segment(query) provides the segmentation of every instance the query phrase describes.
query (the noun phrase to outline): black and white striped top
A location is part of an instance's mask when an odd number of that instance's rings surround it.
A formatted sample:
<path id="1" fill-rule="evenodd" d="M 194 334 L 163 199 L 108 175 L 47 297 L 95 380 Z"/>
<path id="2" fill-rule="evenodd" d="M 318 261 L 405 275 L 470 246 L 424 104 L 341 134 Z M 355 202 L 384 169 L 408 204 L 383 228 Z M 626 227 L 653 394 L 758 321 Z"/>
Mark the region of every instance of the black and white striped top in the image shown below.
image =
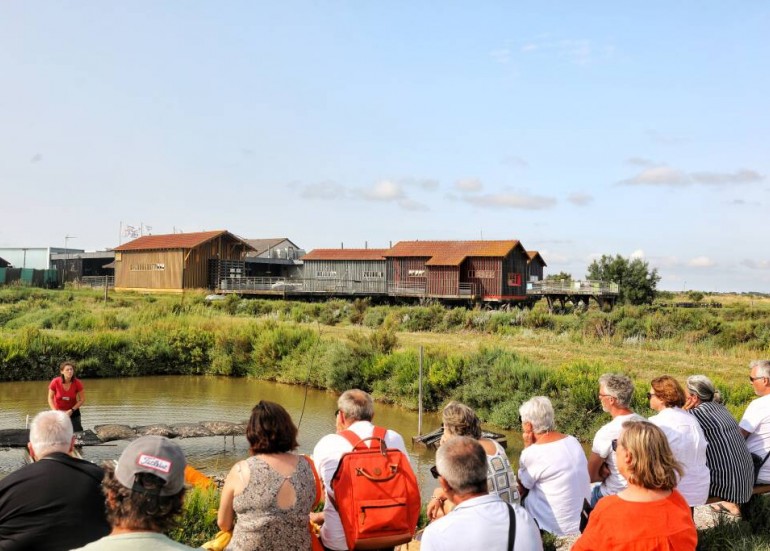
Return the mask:
<path id="1" fill-rule="evenodd" d="M 751 496 L 754 478 L 753 463 L 737 422 L 723 405 L 715 402 L 703 402 L 690 411 L 697 419 L 708 443 L 707 450 L 707 464 L 710 470 L 710 495 L 719 497 L 725 500 L 740 504 L 747 502 Z"/>

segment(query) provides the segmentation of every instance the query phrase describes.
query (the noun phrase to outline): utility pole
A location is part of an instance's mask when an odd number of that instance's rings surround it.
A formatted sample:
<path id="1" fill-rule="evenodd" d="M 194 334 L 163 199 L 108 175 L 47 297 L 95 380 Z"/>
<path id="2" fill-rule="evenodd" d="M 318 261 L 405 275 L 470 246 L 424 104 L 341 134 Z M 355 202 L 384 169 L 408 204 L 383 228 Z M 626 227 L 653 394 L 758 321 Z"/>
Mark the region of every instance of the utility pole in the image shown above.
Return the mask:
<path id="1" fill-rule="evenodd" d="M 66 279 L 68 274 L 69 264 L 69 259 L 68 240 L 78 238 L 74 236 L 65 235 L 65 272 L 63 282 L 66 283 Z"/>

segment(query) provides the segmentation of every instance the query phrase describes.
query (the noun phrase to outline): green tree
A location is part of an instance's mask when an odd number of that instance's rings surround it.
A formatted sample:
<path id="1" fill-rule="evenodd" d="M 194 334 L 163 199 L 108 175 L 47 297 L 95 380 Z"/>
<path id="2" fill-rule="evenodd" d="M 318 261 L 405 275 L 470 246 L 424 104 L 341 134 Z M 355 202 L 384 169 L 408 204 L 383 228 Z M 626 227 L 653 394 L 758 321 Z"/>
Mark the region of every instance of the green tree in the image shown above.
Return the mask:
<path id="1" fill-rule="evenodd" d="M 614 256 L 604 255 L 598 260 L 594 260 L 588 267 L 586 278 L 593 280 L 598 280 L 617 283 L 619 287 L 619 301 L 634 304 L 652 303 L 656 294 L 656 287 L 661 278 L 656 268 L 650 269 L 648 263 L 639 258 L 627 259 L 618 254 Z"/>
<path id="2" fill-rule="evenodd" d="M 545 277 L 545 280 L 550 281 L 557 281 L 561 280 L 570 281 L 573 279 L 571 274 L 562 271 L 557 274 L 550 274 Z"/>

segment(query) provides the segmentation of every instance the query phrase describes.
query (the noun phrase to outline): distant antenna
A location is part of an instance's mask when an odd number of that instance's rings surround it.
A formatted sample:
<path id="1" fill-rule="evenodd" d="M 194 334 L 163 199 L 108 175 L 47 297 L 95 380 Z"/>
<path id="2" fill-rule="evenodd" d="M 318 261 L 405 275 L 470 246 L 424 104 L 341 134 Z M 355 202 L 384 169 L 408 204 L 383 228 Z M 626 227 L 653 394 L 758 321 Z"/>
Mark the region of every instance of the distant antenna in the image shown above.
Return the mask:
<path id="1" fill-rule="evenodd" d="M 389 243 L 389 248 L 392 248 L 393 247 L 392 242 L 392 240 L 390 240 Z"/>
<path id="2" fill-rule="evenodd" d="M 368 249 L 368 241 L 365 241 L 365 247 L 363 248 Z"/>
<path id="3" fill-rule="evenodd" d="M 480 229 L 480 238 L 483 242 L 483 229 Z"/>
<path id="4" fill-rule="evenodd" d="M 339 248 L 344 249 L 344 242 L 341 242 L 341 247 Z"/>

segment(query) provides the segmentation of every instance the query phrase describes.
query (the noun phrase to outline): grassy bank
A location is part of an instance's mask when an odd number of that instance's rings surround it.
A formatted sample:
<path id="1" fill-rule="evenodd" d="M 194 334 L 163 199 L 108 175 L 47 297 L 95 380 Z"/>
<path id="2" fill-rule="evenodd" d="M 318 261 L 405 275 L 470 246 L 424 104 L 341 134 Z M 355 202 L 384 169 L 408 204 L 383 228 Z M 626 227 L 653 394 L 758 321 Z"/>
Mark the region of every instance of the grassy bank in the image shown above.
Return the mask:
<path id="1" fill-rule="evenodd" d="M 556 406 L 560 428 L 588 439 L 602 420 L 595 386 L 599 374 L 613 370 L 627 373 L 638 382 L 637 407 L 644 414 L 646 405 L 642 397 L 652 377 L 668 372 L 682 379 L 690 373 L 706 373 L 716 381 L 734 414 L 739 415 L 752 396 L 750 386 L 744 383 L 747 361 L 767 353 L 766 332 L 770 331 L 770 304 L 756 299 L 734 302 L 721 309 L 680 310 L 661 307 L 623 307 L 608 313 L 595 311 L 550 315 L 539 306 L 531 311 L 501 312 L 440 307 L 372 306 L 367 301 L 307 303 L 239 299 L 236 295 L 212 304 L 196 293 L 179 296 L 113 294 L 106 303 L 100 293 L 87 291 L 48 291 L 24 288 L 2 288 L 0 294 L 0 380 L 49 379 L 56 371 L 55 366 L 65 358 L 76 360 L 82 377 L 104 377 L 167 374 L 205 374 L 249 376 L 340 391 L 354 386 L 369 390 L 379 399 L 410 408 L 417 407 L 418 347 L 425 347 L 425 404 L 433 410 L 449 399 L 460 399 L 475 407 L 487 421 L 505 428 L 516 427 L 518 404 L 535 394 L 550 395 Z"/>
<path id="2" fill-rule="evenodd" d="M 770 300 L 752 298 L 721 298 L 724 308 L 681 310 L 663 306 L 623 307 L 608 313 L 593 311 L 549 315 L 540 304 L 532 311 L 501 312 L 440 307 L 372 306 L 367 301 L 308 303 L 240 299 L 234 296 L 210 305 L 197 292 L 183 296 L 114 294 L 105 302 L 101 293 L 75 290 L 54 291 L 20 288 L 0 288 L 0 380 L 49 379 L 62 359 L 76 360 L 82 378 L 167 374 L 206 374 L 255 377 L 340 391 L 354 386 L 370 390 L 377 399 L 415 409 L 417 405 L 418 348 L 425 348 L 425 403 L 434 410 L 450 399 L 459 399 L 474 407 L 487 422 L 506 428 L 518 426 L 518 405 L 535 394 L 552 397 L 560 429 L 588 440 L 606 419 L 600 413 L 596 384 L 602 372 L 627 372 L 637 382 L 636 410 L 647 415 L 645 395 L 651 378 L 668 373 L 682 380 L 689 374 L 704 373 L 714 378 L 734 415 L 739 416 L 753 396 L 746 379 L 748 360 L 770 354 Z M 766 549 L 769 538 L 750 523 L 720 526 L 701 533 L 702 549 L 725 549 L 720 542 L 731 541 L 745 549 Z M 187 507 L 191 512 L 177 540 L 198 544 L 214 533 L 210 519 L 212 498 L 203 497 Z"/>

